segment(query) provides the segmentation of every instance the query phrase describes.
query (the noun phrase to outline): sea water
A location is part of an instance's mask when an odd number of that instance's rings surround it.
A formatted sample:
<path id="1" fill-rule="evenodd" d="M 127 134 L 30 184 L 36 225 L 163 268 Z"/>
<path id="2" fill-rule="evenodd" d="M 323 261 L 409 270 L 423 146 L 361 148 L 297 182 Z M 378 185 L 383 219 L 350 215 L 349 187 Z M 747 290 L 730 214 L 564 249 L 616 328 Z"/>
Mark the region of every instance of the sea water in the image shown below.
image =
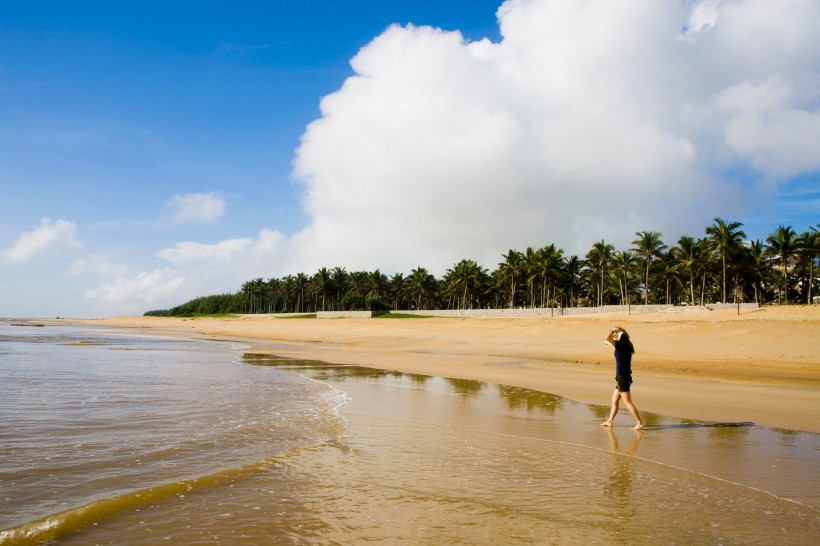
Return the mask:
<path id="1" fill-rule="evenodd" d="M 752 423 L 705 423 L 672 419 L 644 412 L 648 431 L 633 432 L 629 415 L 619 416 L 612 431 L 597 427 L 609 408 L 582 404 L 546 393 L 499 385 L 249 354 L 246 347 L 235 343 L 124 335 L 105 330 L 70 327 L 23 328 L 0 324 L 0 544 L 345 544 L 369 542 L 389 544 L 695 544 L 815 544 L 820 536 L 820 442 L 815 434 L 757 427 Z"/>
<path id="2" fill-rule="evenodd" d="M 164 338 L 117 335 L 100 330 L 65 327 L 26 328 L 0 325 L 0 530 L 0 543 L 41 543 L 103 524 L 126 513 L 139 513 L 145 506 L 183 499 L 192 492 L 215 488 L 228 491 L 233 483 L 264 472 L 292 454 L 341 437 L 345 426 L 336 409 L 347 399 L 342 391 L 293 373 L 239 364 L 240 347 L 235 344 Z M 123 538 L 140 542 L 127 534 Z"/>

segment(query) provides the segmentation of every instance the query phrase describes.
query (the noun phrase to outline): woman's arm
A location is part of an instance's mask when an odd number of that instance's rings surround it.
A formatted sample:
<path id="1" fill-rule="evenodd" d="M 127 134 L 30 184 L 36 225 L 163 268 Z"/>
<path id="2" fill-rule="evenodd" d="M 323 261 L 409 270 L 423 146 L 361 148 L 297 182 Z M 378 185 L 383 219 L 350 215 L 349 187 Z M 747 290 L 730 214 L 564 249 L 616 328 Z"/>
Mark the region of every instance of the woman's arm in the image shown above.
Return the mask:
<path id="1" fill-rule="evenodd" d="M 617 326 L 611 330 L 608 334 L 605 339 L 605 343 L 606 343 L 613 346 L 615 345 L 615 340 L 620 329 L 620 328 L 621 327 Z"/>

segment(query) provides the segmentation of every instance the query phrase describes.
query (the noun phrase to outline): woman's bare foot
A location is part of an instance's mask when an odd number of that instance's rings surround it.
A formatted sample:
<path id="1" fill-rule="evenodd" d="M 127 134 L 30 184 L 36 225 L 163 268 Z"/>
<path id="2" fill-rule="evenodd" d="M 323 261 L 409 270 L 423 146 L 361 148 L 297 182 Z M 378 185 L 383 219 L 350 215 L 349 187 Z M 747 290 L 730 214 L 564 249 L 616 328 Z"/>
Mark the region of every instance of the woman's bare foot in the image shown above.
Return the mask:
<path id="1" fill-rule="evenodd" d="M 608 421 L 606 421 L 602 423 L 598 426 L 604 427 L 608 427 L 606 428 L 612 427 L 612 423 Z"/>
<path id="2" fill-rule="evenodd" d="M 645 424 L 642 422 L 640 422 L 633 427 L 633 430 L 640 430 L 645 428 Z"/>

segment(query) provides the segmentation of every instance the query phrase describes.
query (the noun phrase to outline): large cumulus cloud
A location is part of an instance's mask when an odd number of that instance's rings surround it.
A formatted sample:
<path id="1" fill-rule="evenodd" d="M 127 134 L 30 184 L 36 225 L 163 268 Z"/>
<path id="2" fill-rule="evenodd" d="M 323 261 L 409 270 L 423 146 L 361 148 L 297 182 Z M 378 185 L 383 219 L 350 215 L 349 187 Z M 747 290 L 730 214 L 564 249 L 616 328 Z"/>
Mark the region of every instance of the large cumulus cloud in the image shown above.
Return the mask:
<path id="1" fill-rule="evenodd" d="M 820 168 L 820 123 L 819 100 L 820 4 L 811 0 L 707 0 L 703 2 L 642 0 L 507 0 L 498 11 L 502 41 L 466 42 L 460 34 L 427 27 L 390 27 L 359 52 L 351 63 L 355 72 L 338 91 L 321 100 L 322 117 L 308 126 L 295 160 L 294 177 L 304 185 L 304 207 L 313 219 L 310 226 L 294 238 L 295 257 L 288 268 L 307 271 L 327 264 L 400 270 L 423 264 L 439 271 L 464 257 L 474 257 L 493 267 L 503 250 L 556 242 L 570 252 L 584 252 L 596 239 L 626 245 L 637 229 L 659 230 L 668 237 L 699 232 L 716 215 L 733 215 L 753 208 L 770 197 L 778 179 Z M 721 173 L 752 168 L 757 183 L 741 185 Z"/>

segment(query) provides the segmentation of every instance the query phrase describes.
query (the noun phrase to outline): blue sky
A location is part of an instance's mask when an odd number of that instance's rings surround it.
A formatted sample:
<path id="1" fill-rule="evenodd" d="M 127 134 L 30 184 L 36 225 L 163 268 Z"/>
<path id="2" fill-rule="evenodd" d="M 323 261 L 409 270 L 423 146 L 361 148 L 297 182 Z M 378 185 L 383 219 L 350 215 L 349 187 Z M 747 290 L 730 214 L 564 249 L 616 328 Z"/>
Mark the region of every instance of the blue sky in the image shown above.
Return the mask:
<path id="1" fill-rule="evenodd" d="M 600 0 L 423 1 L 326 1 L 286 2 L 2 2 L 0 16 L 0 316 L 94 316 L 136 313 L 177 304 L 197 295 L 237 290 L 244 280 L 337 266 L 407 272 L 420 264 L 437 273 L 470 256 L 493 269 L 506 249 L 557 243 L 569 253 L 582 254 L 600 238 L 626 249 L 637 230 L 657 230 L 670 245 L 681 235 L 700 235 L 715 215 L 741 221 L 750 237 L 763 238 L 782 222 L 800 232 L 820 223 L 820 67 L 816 2 L 795 0 L 778 8 L 755 0 L 627 2 L 615 10 Z"/>

